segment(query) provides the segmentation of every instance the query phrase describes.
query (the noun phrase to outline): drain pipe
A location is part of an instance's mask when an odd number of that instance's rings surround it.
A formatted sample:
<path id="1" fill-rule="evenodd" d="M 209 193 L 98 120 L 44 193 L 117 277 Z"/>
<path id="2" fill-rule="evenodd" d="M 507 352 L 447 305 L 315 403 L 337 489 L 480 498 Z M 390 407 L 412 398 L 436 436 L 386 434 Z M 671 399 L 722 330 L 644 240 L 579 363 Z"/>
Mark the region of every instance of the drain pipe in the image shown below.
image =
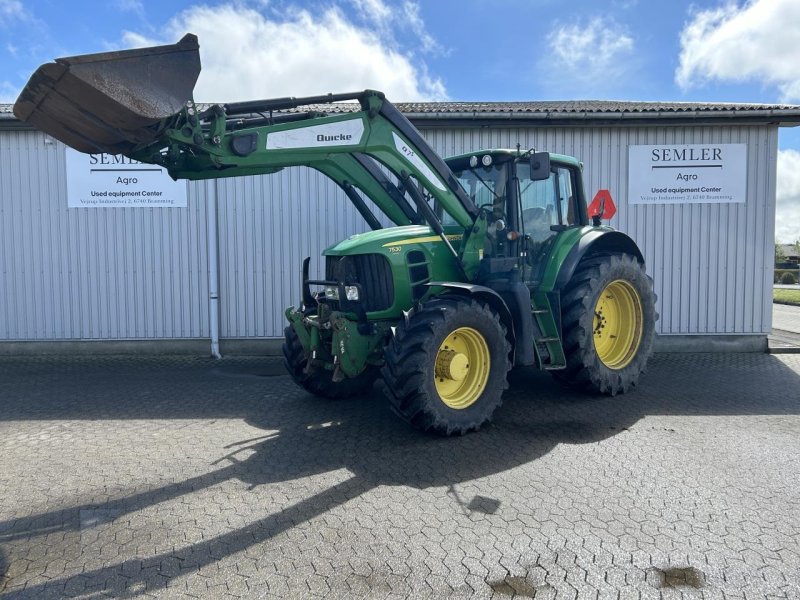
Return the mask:
<path id="1" fill-rule="evenodd" d="M 213 184 L 213 189 L 207 191 L 207 242 L 209 301 L 209 317 L 211 349 L 211 356 L 216 359 L 222 358 L 219 341 L 220 312 L 219 301 L 219 255 L 218 232 L 218 201 L 219 179 L 214 179 Z"/>

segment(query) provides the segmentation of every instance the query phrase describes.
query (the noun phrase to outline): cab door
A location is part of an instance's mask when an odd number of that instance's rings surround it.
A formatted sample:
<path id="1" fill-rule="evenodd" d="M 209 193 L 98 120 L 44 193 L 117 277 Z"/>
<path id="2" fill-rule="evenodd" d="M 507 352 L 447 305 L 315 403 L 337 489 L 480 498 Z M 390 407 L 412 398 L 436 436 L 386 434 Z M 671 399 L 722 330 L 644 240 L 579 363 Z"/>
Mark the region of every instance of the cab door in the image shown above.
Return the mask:
<path id="1" fill-rule="evenodd" d="M 523 240 L 522 246 L 524 270 L 524 280 L 533 288 L 539 284 L 556 238 L 561 232 L 571 227 L 581 225 L 576 208 L 577 174 L 573 168 L 555 163 L 551 163 L 550 175 L 547 179 L 535 180 L 531 179 L 531 169 L 528 161 L 519 161 L 517 165 L 519 208 L 518 226 Z"/>

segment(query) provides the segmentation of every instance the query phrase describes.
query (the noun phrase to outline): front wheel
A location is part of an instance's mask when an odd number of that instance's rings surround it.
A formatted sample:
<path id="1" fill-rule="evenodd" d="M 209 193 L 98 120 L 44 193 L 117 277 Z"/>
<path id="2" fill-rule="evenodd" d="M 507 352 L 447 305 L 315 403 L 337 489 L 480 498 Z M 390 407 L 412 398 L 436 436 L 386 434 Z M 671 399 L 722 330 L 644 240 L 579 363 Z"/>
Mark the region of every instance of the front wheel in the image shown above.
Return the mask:
<path id="1" fill-rule="evenodd" d="M 643 266 L 633 256 L 626 254 L 614 254 L 592 257 L 581 262 L 562 294 L 562 323 L 564 350 L 567 358 L 567 369 L 551 372 L 558 381 L 570 388 L 611 395 L 625 392 L 635 387 L 651 353 L 657 316 L 655 312 L 655 297 L 651 281 L 646 275 Z"/>
<path id="2" fill-rule="evenodd" d="M 508 388 L 507 375 L 510 368 L 510 345 L 498 315 L 487 306 L 472 299 L 454 296 L 436 299 L 426 304 L 406 321 L 400 323 L 385 352 L 385 364 L 382 370 L 385 392 L 395 413 L 418 429 L 446 435 L 457 435 L 476 430 L 489 421 L 501 403 L 503 391 Z"/>

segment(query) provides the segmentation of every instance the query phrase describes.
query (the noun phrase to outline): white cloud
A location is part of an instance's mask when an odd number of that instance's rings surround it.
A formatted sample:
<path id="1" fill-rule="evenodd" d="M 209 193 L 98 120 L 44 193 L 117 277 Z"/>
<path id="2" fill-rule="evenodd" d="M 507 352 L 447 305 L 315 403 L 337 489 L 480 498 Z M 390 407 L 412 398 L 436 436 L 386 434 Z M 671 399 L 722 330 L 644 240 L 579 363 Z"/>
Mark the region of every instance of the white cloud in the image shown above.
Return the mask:
<path id="1" fill-rule="evenodd" d="M 19 88 L 8 81 L 0 81 L 0 104 L 11 104 L 15 102 L 21 90 Z"/>
<path id="2" fill-rule="evenodd" d="M 731 2 L 719 8 L 695 12 L 681 33 L 681 52 L 674 80 L 684 89 L 700 85 L 707 80 L 729 81 L 734 82 L 759 81 L 779 87 L 784 101 L 800 100 L 800 61 L 797 54 L 800 47 L 800 3 L 796 0 L 753 0 L 740 6 Z"/>
<path id="3" fill-rule="evenodd" d="M 800 240 L 800 152 L 792 149 L 779 150 L 777 164 L 776 217 L 776 227 L 775 236 L 777 240 L 783 243 L 789 243 Z"/>
<path id="4" fill-rule="evenodd" d="M 6 25 L 11 23 L 16 20 L 26 20 L 29 18 L 29 14 L 20 0 L 0 0 L 0 25 Z"/>
<path id="5" fill-rule="evenodd" d="M 613 82 L 625 74 L 629 61 L 634 49 L 634 40 L 625 27 L 610 18 L 596 17 L 586 20 L 570 24 L 557 23 L 547 36 L 549 52 L 544 62 L 549 73 L 558 73 L 558 78 L 563 81 L 569 79 L 576 85 L 583 87 L 604 82 Z"/>
<path id="6" fill-rule="evenodd" d="M 295 10 L 278 17 L 269 17 L 255 9 L 239 5 L 194 6 L 180 13 L 171 20 L 156 39 L 133 32 L 125 32 L 123 41 L 128 47 L 175 42 L 188 31 L 199 36 L 203 68 L 195 92 L 195 100 L 221 102 L 272 97 L 311 95 L 330 92 L 343 92 L 369 88 L 383 90 L 392 100 L 440 100 L 448 98 L 442 80 L 429 75 L 425 64 L 414 58 L 412 51 L 401 48 L 391 36 L 382 34 L 380 27 L 359 27 L 334 6 L 314 15 L 306 10 Z M 358 0 L 365 14 L 369 9 L 386 24 L 391 18 L 392 10 L 380 0 Z"/>
<path id="7" fill-rule="evenodd" d="M 141 0 L 117 0 L 116 5 L 119 10 L 123 12 L 127 12 L 135 14 L 140 16 L 144 15 L 144 7 Z"/>
<path id="8" fill-rule="evenodd" d="M 408 36 L 412 39 L 414 48 L 424 53 L 437 52 L 443 52 L 442 48 L 433 36 L 429 33 L 420 13 L 420 7 L 418 3 L 410 0 L 406 0 L 395 8 L 389 6 L 382 0 L 349 0 L 356 9 L 359 17 L 372 28 L 378 32 L 381 38 L 396 46 L 398 34 L 404 38 Z"/>
<path id="9" fill-rule="evenodd" d="M 442 52 L 442 48 L 432 35 L 428 32 L 423 20 L 419 12 L 419 4 L 407 1 L 402 4 L 402 22 L 406 23 L 410 29 L 419 41 L 420 47 L 423 52 Z"/>
<path id="10" fill-rule="evenodd" d="M 386 22 L 390 21 L 393 13 L 391 9 L 381 0 L 351 0 L 352 4 L 357 8 L 361 15 L 366 20 L 371 20 L 377 22 Z"/>

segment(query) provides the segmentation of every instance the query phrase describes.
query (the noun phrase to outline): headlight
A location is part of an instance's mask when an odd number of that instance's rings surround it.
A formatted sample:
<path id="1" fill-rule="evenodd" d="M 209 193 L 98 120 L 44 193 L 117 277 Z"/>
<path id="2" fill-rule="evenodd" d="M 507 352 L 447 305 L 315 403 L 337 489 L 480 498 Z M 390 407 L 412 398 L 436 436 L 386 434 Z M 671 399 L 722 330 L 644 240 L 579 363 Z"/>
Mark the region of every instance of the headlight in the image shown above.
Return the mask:
<path id="1" fill-rule="evenodd" d="M 337 286 L 325 286 L 324 290 L 325 298 L 329 300 L 339 300 L 339 291 Z M 345 286 L 346 299 L 349 301 L 358 301 L 359 297 L 358 286 Z"/>

